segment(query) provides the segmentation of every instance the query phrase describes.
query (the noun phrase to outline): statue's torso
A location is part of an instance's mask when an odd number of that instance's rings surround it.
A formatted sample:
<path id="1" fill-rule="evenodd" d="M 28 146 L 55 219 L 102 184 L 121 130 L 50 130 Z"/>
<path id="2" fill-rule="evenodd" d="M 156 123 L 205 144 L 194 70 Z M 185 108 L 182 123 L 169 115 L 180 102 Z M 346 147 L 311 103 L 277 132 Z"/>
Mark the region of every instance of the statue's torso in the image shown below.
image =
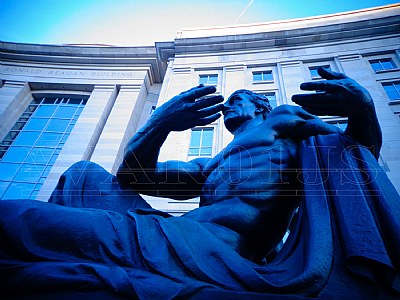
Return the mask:
<path id="1" fill-rule="evenodd" d="M 268 137 L 261 126 L 251 131 L 244 133 L 236 138 L 219 154 L 208 162 L 204 169 L 207 179 L 204 185 L 200 202 L 200 207 L 186 215 L 202 221 L 215 223 L 226 227 L 233 231 L 235 238 L 229 237 L 229 242 L 246 256 L 251 250 L 243 249 L 250 247 L 254 249 L 253 243 L 257 243 L 266 252 L 273 249 L 280 240 L 285 232 L 294 209 L 297 205 L 297 197 L 287 196 L 293 188 L 290 177 L 295 174 L 290 172 L 294 165 L 294 158 L 298 144 L 289 139 L 278 139 L 273 136 Z"/>

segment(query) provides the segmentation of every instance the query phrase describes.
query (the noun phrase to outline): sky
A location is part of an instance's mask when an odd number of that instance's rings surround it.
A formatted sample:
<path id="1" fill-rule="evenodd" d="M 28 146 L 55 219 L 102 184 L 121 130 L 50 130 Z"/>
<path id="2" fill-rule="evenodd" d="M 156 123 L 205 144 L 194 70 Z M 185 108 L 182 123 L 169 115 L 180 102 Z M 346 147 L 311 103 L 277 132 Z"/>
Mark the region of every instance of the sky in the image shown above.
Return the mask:
<path id="1" fill-rule="evenodd" d="M 45 44 L 100 44 L 120 46 L 152 46 L 154 42 L 173 41 L 178 31 L 185 28 L 221 26 L 266 22 L 322 15 L 355 10 L 390 4 L 398 3 L 400 1 L 380 0 L 208 0 L 62 0 L 0 0 L 0 41 L 24 43 Z"/>

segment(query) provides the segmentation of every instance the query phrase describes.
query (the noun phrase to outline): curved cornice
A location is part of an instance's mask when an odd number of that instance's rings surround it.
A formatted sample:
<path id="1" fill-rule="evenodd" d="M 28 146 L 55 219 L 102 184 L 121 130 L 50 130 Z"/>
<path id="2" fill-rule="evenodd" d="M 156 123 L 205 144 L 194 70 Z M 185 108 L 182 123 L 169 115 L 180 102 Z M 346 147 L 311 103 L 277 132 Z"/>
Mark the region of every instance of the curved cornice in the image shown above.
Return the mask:
<path id="1" fill-rule="evenodd" d="M 400 34 L 400 4 L 395 4 L 376 8 L 339 14 L 300 19 L 266 23 L 250 24 L 246 25 L 182 30 L 175 40 L 175 54 L 183 54 L 207 52 L 223 52 L 238 51 L 252 49 L 278 48 L 292 46 L 299 46 L 307 44 L 326 42 L 335 42 L 344 40 L 368 38 L 386 35 Z"/>
<path id="2" fill-rule="evenodd" d="M 65 64 L 90 65 L 95 65 L 99 64 L 104 65 L 146 67 L 150 67 L 156 82 L 162 82 L 165 72 L 160 67 L 155 47 L 113 47 L 57 45 L 49 45 L 29 44 L 5 42 L 0 42 L 0 59 L 3 61 L 13 61 L 35 63 Z"/>

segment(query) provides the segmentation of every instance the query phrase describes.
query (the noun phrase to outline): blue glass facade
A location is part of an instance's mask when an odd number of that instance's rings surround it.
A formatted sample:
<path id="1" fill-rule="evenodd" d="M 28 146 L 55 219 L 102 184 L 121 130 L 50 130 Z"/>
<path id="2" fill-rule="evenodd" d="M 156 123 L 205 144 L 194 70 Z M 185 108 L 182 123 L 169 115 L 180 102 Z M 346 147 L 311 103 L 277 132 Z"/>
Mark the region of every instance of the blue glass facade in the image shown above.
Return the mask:
<path id="1" fill-rule="evenodd" d="M 11 130 L 0 144 L 0 199 L 16 199 L 21 198 L 28 199 L 35 199 L 35 198 L 66 141 L 87 101 L 87 97 L 72 98 L 52 97 L 41 97 L 33 99 Z"/>

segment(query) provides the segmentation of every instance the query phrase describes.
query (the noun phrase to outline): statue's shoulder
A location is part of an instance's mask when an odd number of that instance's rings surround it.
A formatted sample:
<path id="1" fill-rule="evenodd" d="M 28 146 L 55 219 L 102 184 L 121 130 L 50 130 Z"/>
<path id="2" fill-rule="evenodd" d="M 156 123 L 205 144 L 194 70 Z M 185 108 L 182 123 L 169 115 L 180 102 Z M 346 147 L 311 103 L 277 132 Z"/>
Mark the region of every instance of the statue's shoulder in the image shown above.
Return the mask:
<path id="1" fill-rule="evenodd" d="M 299 111 L 304 111 L 298 106 L 296 106 L 287 104 L 283 104 L 283 105 L 278 106 L 275 108 L 268 114 L 267 119 L 276 118 L 282 117 L 288 115 L 298 115 L 299 113 Z"/>

